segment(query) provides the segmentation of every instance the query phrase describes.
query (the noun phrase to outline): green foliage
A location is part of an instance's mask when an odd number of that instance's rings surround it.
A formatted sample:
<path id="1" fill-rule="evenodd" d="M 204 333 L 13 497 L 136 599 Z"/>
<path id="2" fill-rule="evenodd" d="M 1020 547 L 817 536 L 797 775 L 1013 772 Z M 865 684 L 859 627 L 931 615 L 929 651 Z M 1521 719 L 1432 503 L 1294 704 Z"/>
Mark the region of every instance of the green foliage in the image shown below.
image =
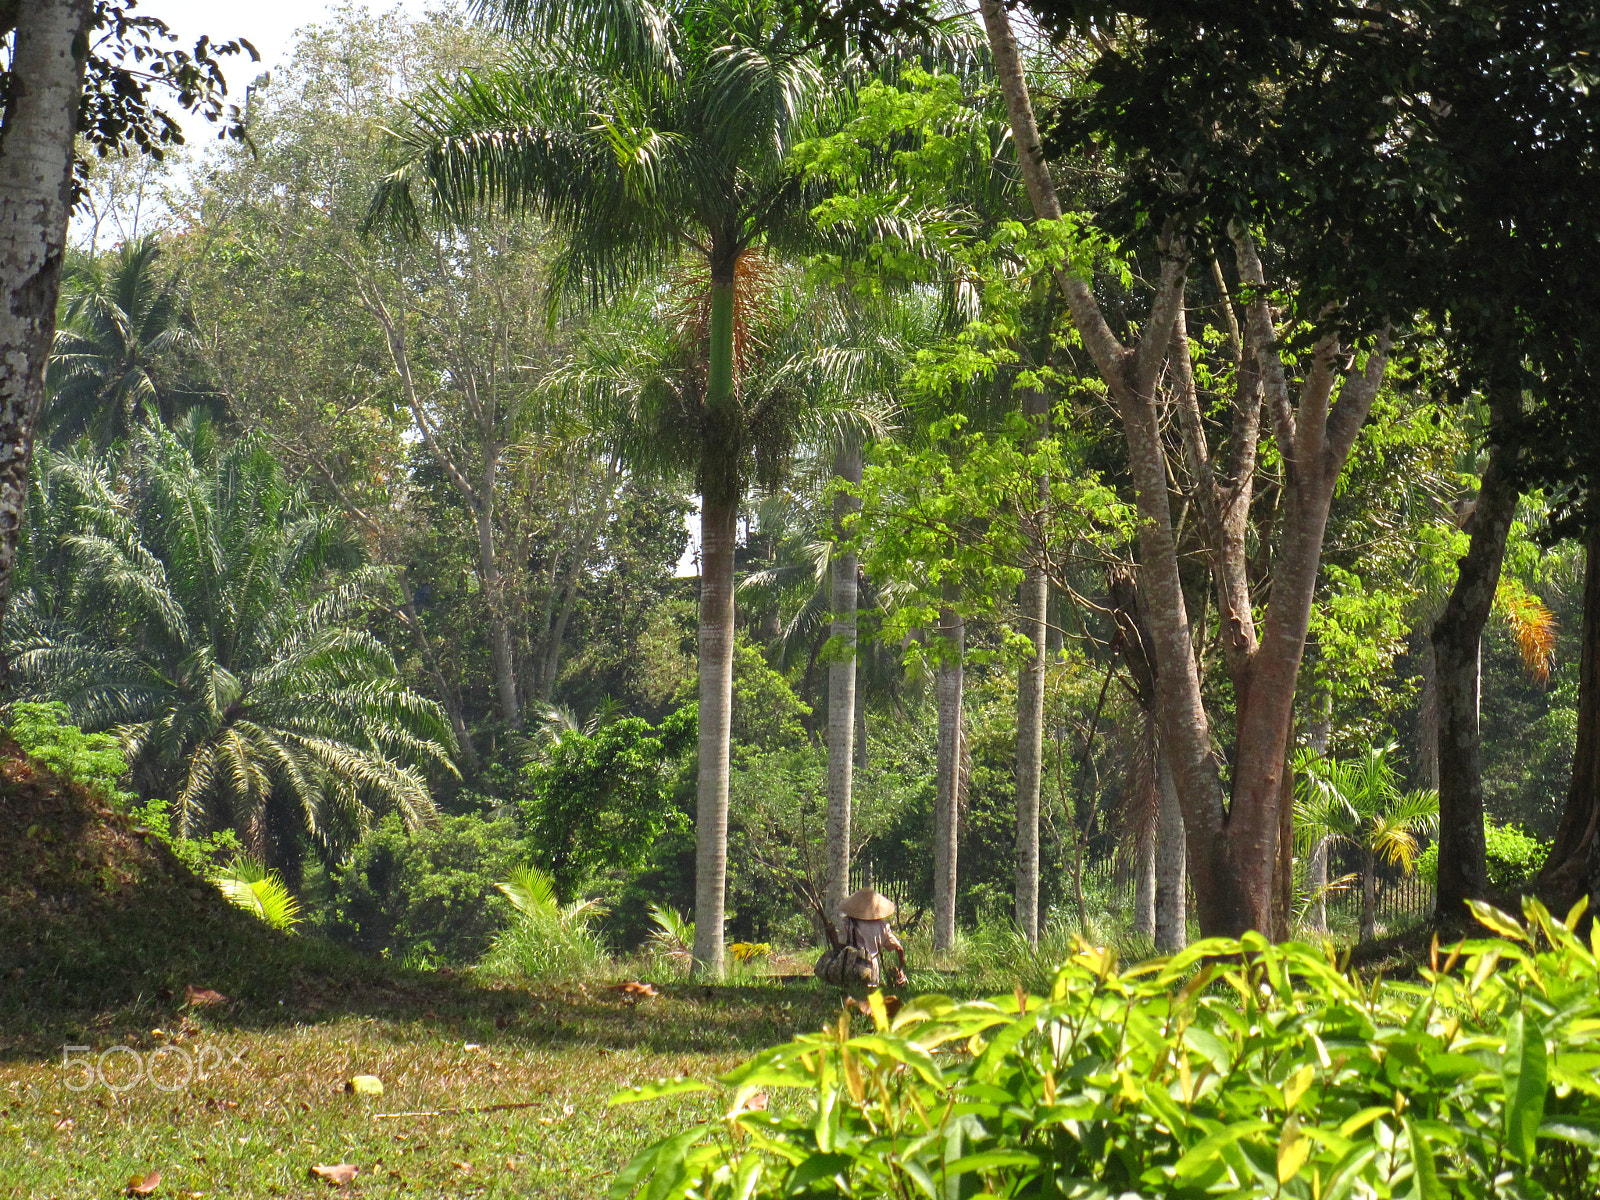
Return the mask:
<path id="1" fill-rule="evenodd" d="M 444 816 L 433 825 L 409 832 L 396 814 L 390 814 L 368 833 L 345 861 L 329 871 L 326 931 L 332 938 L 369 954 L 381 954 L 400 962 L 420 956 L 451 963 L 473 962 L 485 952 L 494 934 L 506 924 L 506 914 L 495 887 L 522 852 L 516 829 L 507 821 L 490 821 L 474 816 Z"/>
<path id="2" fill-rule="evenodd" d="M 591 922 L 605 915 L 607 909 L 593 900 L 581 900 L 562 906 L 557 897 L 553 877 L 535 867 L 524 864 L 513 869 L 509 879 L 496 884 L 514 911 L 513 922 L 496 937 L 480 968 L 487 973 L 537 980 L 583 978 L 609 962 L 608 951 L 590 927 Z"/>
<path id="3" fill-rule="evenodd" d="M 1437 793 L 1430 790 L 1401 793 L 1391 760 L 1395 745 L 1369 748 L 1361 758 L 1338 760 L 1302 751 L 1294 766 L 1302 775 L 1296 798 L 1296 827 L 1302 850 L 1309 851 L 1322 839 L 1342 841 L 1376 859 L 1410 872 L 1417 862 L 1419 837 L 1436 830 L 1439 814 Z"/>
<path id="4" fill-rule="evenodd" d="M 872 1029 L 854 1031 L 848 1012 L 823 1030 L 761 1053 L 720 1080 L 728 1092 L 724 1116 L 658 1142 L 638 1155 L 611 1187 L 616 1200 L 635 1194 L 754 1198 L 802 1195 L 967 1197 L 988 1196 L 1321 1198 L 1326 1197 L 1578 1197 L 1591 1195 L 1600 1177 L 1600 1088 L 1593 1074 L 1600 1057 L 1600 931 L 1588 946 L 1534 903 L 1525 925 L 1485 907 L 1478 914 L 1500 937 L 1468 941 L 1414 984 L 1369 984 L 1340 970 L 1324 948 L 1262 939 L 1207 940 L 1174 957 L 1119 973 L 1113 954 L 1083 946 L 1061 967 L 1047 996 L 1011 995 L 964 1003 L 925 995 L 889 1019 L 874 993 Z M 781 1090 L 784 1101 L 750 1105 L 751 1096 Z M 616 1096 L 612 1103 L 653 1098 L 648 1090 Z"/>
<path id="5" fill-rule="evenodd" d="M 301 906 L 276 871 L 268 871 L 257 861 L 242 859 L 213 877 L 213 881 L 231 903 L 251 913 L 274 928 L 286 932 L 291 932 L 301 919 Z"/>
<path id="6" fill-rule="evenodd" d="M 41 422 L 54 447 L 65 447 L 83 435 L 102 448 L 134 436 L 146 412 L 166 422 L 199 405 L 219 415 L 223 399 L 214 390 L 199 384 L 201 339 L 174 274 L 161 275 L 156 266 L 163 249 L 153 238 L 133 238 L 104 260 L 79 263 L 68 270 L 63 281 L 63 309 L 47 375 L 48 395 Z"/>
<path id="7" fill-rule="evenodd" d="M 524 769 L 518 782 L 523 792 L 520 806 L 528 831 L 530 849 L 550 873 L 560 894 L 571 895 L 596 873 L 609 869 L 635 870 L 647 861 L 657 840 L 666 833 L 687 828 L 687 816 L 673 803 L 679 760 L 694 740 L 697 706 L 686 703 L 655 728 L 636 716 L 609 721 L 590 729 L 553 730 L 542 756 Z"/>
<path id="8" fill-rule="evenodd" d="M 119 740 L 111 733 L 86 733 L 71 722 L 68 707 L 59 701 L 36 703 L 23 701 L 12 705 L 7 731 L 29 755 L 65 777 L 98 792 L 116 806 L 124 808 L 136 798 L 117 786 L 128 775 L 128 766 Z"/>
<path id="9" fill-rule="evenodd" d="M 1486 820 L 1484 829 L 1487 871 L 1490 885 L 1498 890 L 1511 891 L 1529 883 L 1542 867 L 1550 851 L 1550 844 L 1533 837 L 1519 826 Z M 1417 860 L 1417 873 L 1432 883 L 1437 881 L 1438 849 L 1437 844 L 1429 846 Z"/>
<path id="10" fill-rule="evenodd" d="M 407 688 L 388 649 L 362 626 L 369 605 L 388 589 L 384 572 L 360 569 L 359 553 L 332 515 L 311 505 L 261 439 L 247 438 L 220 446 L 216 429 L 191 418 L 173 429 L 149 425 L 133 455 L 128 484 L 109 457 L 65 454 L 40 458 L 31 498 L 28 585 L 7 622 L 8 649 L 24 696 L 63 700 L 75 720 L 91 729 L 117 728 L 139 793 L 172 799 L 178 834 L 233 827 L 256 853 L 295 860 L 307 835 L 332 855 L 354 842 L 372 813 L 394 808 L 415 826 L 434 814 L 426 773 L 449 772 L 453 734 L 439 706 Z"/>
<path id="11" fill-rule="evenodd" d="M 966 418 L 953 416 L 934 423 L 926 445 L 914 448 L 887 444 L 876 448 L 860 489 L 864 505 L 857 524 L 866 570 L 875 578 L 904 582 L 903 593 L 879 633 L 884 639 L 898 643 L 914 629 L 938 626 L 945 582 L 962 584 L 962 597 L 954 603 L 966 616 L 991 615 L 1001 599 L 1014 593 L 1028 567 L 1037 567 L 1058 580 L 1081 558 L 1097 559 L 1128 540 L 1132 532 L 1132 510 L 1093 472 L 1085 469 L 1072 439 L 1062 433 L 1039 439 L 1035 426 L 1015 412 L 993 433 L 970 430 Z M 937 642 L 908 642 L 907 655 L 918 658 Z M 970 652 L 969 661 L 983 661 L 986 653 L 979 647 Z M 1048 479 L 1048 495 L 1039 496 L 1040 479 Z M 1011 634 L 1011 643 L 1025 642 L 1021 635 Z"/>
<path id="12" fill-rule="evenodd" d="M 676 909 L 669 906 L 652 905 L 649 910 L 654 929 L 649 936 L 647 944 L 650 951 L 675 967 L 686 971 L 693 963 L 694 923 Z"/>
<path id="13" fill-rule="evenodd" d="M 168 846 L 179 860 L 196 875 L 211 876 L 217 869 L 244 857 L 245 848 L 232 828 L 223 828 L 198 837 L 184 836 L 173 831 L 172 805 L 164 799 L 153 798 L 143 804 L 129 808 L 130 816 Z"/>

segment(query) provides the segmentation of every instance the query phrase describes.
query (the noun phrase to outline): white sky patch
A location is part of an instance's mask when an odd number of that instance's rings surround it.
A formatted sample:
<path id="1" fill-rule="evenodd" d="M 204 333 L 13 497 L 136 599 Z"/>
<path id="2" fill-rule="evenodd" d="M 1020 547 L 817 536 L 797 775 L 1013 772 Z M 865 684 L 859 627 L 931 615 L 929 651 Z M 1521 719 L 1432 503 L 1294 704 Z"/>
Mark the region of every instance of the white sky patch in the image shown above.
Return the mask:
<path id="1" fill-rule="evenodd" d="M 273 71 L 288 60 L 295 46 L 295 32 L 303 26 L 328 23 L 340 11 L 392 13 L 398 10 L 414 18 L 442 5 L 421 0 L 406 0 L 373 6 L 352 5 L 324 0 L 142 0 L 136 12 L 162 19 L 188 50 L 202 34 L 219 43 L 241 38 L 250 40 L 262 58 L 258 64 L 238 57 L 223 59 L 223 69 L 228 81 L 230 102 L 244 105 L 246 88 L 260 73 Z M 201 118 L 182 113 L 180 121 L 190 145 L 198 148 L 215 139 L 219 129 Z"/>

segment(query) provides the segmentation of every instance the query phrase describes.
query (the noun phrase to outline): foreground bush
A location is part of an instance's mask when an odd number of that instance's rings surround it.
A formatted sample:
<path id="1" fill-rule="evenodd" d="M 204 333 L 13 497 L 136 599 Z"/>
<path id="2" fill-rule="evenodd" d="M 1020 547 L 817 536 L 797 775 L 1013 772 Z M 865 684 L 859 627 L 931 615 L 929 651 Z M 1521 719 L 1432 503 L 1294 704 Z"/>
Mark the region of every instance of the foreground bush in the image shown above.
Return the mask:
<path id="1" fill-rule="evenodd" d="M 1478 914 L 1500 937 L 1465 942 L 1415 984 L 1366 984 L 1340 971 L 1322 949 L 1301 944 L 1270 945 L 1257 935 L 1199 943 L 1181 955 L 1118 974 L 1113 955 L 1085 948 L 1060 969 L 1048 1000 L 1025 995 L 965 1004 L 926 996 L 889 1019 L 874 996 L 875 1030 L 853 1035 L 847 1013 L 824 1031 L 766 1051 L 724 1078 L 731 1100 L 724 1118 L 659 1142 L 634 1159 L 612 1188 L 612 1196 L 737 1198 L 811 1196 L 1138 1198 L 1153 1197 L 1305 1198 L 1594 1197 L 1600 1176 L 1594 1153 L 1600 1146 L 1600 934 L 1588 946 L 1532 902 L 1526 927 L 1489 908 Z M 704 1087 L 680 1080 L 622 1094 L 618 1102 Z"/>

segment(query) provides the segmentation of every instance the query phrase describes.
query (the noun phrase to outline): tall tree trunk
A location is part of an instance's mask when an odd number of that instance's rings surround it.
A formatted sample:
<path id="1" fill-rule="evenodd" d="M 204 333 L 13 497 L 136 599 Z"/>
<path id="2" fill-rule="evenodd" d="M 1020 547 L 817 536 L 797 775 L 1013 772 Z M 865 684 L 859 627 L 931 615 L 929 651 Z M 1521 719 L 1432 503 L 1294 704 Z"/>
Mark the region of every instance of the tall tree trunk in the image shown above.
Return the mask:
<path id="1" fill-rule="evenodd" d="M 1087 281 L 1065 260 L 1055 270 L 1056 283 L 1071 310 L 1073 322 L 1121 414 L 1140 516 L 1139 544 L 1158 678 L 1157 697 L 1164 740 L 1184 814 L 1201 928 L 1207 935 L 1236 935 L 1248 929 L 1271 930 L 1272 871 L 1277 847 L 1283 758 L 1332 491 L 1387 368 L 1389 339 L 1383 330 L 1359 374 L 1346 374 L 1335 405 L 1331 399 L 1342 349 L 1332 336 L 1319 342 L 1296 396 L 1291 395 L 1255 242 L 1241 227 L 1234 238 L 1242 281 L 1249 287 L 1249 344 L 1253 349 L 1262 403 L 1272 414 L 1285 479 L 1280 543 L 1274 556 L 1271 598 L 1258 642 L 1252 605 L 1228 603 L 1221 608 L 1223 642 L 1241 660 L 1234 670 L 1238 705 L 1231 801 L 1225 805 L 1200 688 L 1191 627 L 1179 576 L 1160 414 L 1156 402 L 1157 378 L 1177 339 L 1188 261 L 1182 243 L 1163 236 L 1160 278 L 1136 348 L 1124 348 L 1107 322 Z M 1061 217 L 1060 203 L 1045 162 L 1016 42 L 1003 0 L 979 0 L 997 80 L 1007 108 L 1017 161 L 1036 216 L 1046 221 Z M 1259 410 L 1244 396 L 1244 417 Z"/>
<path id="2" fill-rule="evenodd" d="M 703 461 L 701 576 L 698 639 L 699 716 L 696 815 L 696 889 L 694 958 L 696 974 L 718 976 L 723 972 L 730 741 L 735 623 L 734 577 L 740 492 L 735 423 L 733 381 L 735 258 L 713 264 Z"/>
<path id="3" fill-rule="evenodd" d="M 1487 888 L 1479 721 L 1480 641 L 1499 582 L 1507 536 L 1519 495 L 1510 475 L 1512 452 L 1504 447 L 1504 438 L 1496 438 L 1473 512 L 1464 525 L 1470 537 L 1467 554 L 1459 561 L 1457 580 L 1430 634 L 1436 665 L 1438 716 L 1439 847 L 1436 919 L 1455 925 L 1465 918 L 1465 901 L 1481 897 Z M 1515 397 L 1499 396 L 1492 401 L 1492 433 L 1514 414 Z"/>
<path id="4" fill-rule="evenodd" d="M 1158 818 L 1156 840 L 1154 938 L 1156 954 L 1174 954 L 1187 945 L 1187 850 L 1184 820 L 1171 769 L 1163 749 L 1158 746 L 1156 763 Z"/>
<path id="5" fill-rule="evenodd" d="M 855 692 L 855 771 L 858 773 L 864 770 L 867 762 L 868 736 L 865 697 L 865 689 L 861 683 L 858 668 Z"/>
<path id="6" fill-rule="evenodd" d="M 1289 735 L 1285 746 L 1278 803 L 1278 825 L 1277 848 L 1273 871 L 1272 936 L 1275 941 L 1287 941 L 1291 937 L 1294 899 L 1293 873 L 1294 865 L 1294 826 L 1293 726 L 1291 722 Z"/>
<path id="7" fill-rule="evenodd" d="M 1329 880 L 1328 872 L 1329 838 L 1323 837 L 1318 840 L 1309 859 L 1307 869 L 1307 885 L 1310 896 L 1308 923 L 1310 929 L 1319 933 L 1327 933 L 1326 899 Z M 1318 755 L 1326 755 L 1331 735 L 1332 693 L 1324 690 L 1319 696 L 1317 706 L 1308 731 L 1308 744 L 1312 752 Z"/>
<path id="8" fill-rule="evenodd" d="M 936 670 L 936 704 L 938 723 L 937 762 L 937 795 L 934 825 L 934 918 L 932 942 L 934 951 L 948 950 L 954 943 L 957 881 L 957 857 L 961 779 L 963 687 L 964 618 L 948 605 L 941 612 L 940 634 L 948 644 Z M 945 583 L 946 605 L 958 598 L 956 585 Z"/>
<path id="9" fill-rule="evenodd" d="M 1422 680 L 1418 703 L 1418 727 L 1419 785 L 1426 789 L 1437 789 L 1439 785 L 1439 715 L 1437 665 L 1431 637 L 1424 635 L 1421 646 Z"/>
<path id="10" fill-rule="evenodd" d="M 476 522 L 479 547 L 479 569 L 483 582 L 488 610 L 491 658 L 500 718 L 505 725 L 514 729 L 520 726 L 520 709 L 517 693 L 514 657 L 502 578 L 499 568 L 493 528 L 493 493 L 486 489 L 480 493 Z"/>
<path id="11" fill-rule="evenodd" d="M 1600 530 L 1587 537 L 1582 617 L 1577 735 L 1569 792 L 1552 848 L 1539 877 L 1539 891 L 1562 916 L 1580 896 L 1589 896 L 1591 915 L 1595 909 L 1600 880 L 1600 729 Z"/>
<path id="12" fill-rule="evenodd" d="M 559 605 L 554 618 L 545 632 L 546 643 L 543 661 L 537 677 L 537 690 L 540 697 L 546 699 L 553 695 L 558 676 L 566 629 L 576 605 L 584 570 L 600 532 L 612 510 L 620 466 L 618 457 L 613 455 L 608 462 L 602 499 L 595 505 L 573 554 L 565 579 L 559 589 Z"/>
<path id="13" fill-rule="evenodd" d="M 0 118 L 0 285 L 5 291 L 0 303 L 0 615 L 8 604 L 20 530 L 25 516 L 30 463 L 44 392 L 45 369 L 54 334 L 72 192 L 74 144 L 87 48 L 86 33 L 94 6 L 87 0 L 19 0 L 8 15 L 16 21 L 4 111 Z"/>
<path id="14" fill-rule="evenodd" d="M 827 728 L 828 766 L 826 831 L 826 907 L 831 919 L 848 894 L 850 868 L 854 737 L 857 711 L 857 667 L 855 655 L 857 642 L 857 554 L 836 548 L 830 563 L 832 622 L 831 633 L 847 654 L 828 663 L 828 705 Z M 863 475 L 862 448 L 855 440 L 837 453 L 834 473 L 842 480 L 858 485 Z M 860 506 L 856 498 L 839 492 L 833 499 L 834 534 L 842 540 L 846 535 L 845 519 Z"/>
<path id="15" fill-rule="evenodd" d="M 1158 835 L 1141 838 L 1135 846 L 1135 874 L 1133 932 L 1140 937 L 1155 940 L 1157 920 L 1156 907 Z"/>
<path id="16" fill-rule="evenodd" d="M 1048 580 L 1043 570 L 1032 565 L 1026 569 L 1020 595 L 1020 631 L 1030 639 L 1031 647 L 1019 673 L 1016 763 L 1015 771 L 1017 803 L 1015 922 L 1031 944 L 1037 944 L 1039 928 L 1039 831 L 1047 641 Z M 1032 388 L 1023 394 L 1023 411 L 1040 437 L 1048 434 L 1049 400 L 1045 394 Z M 1042 478 L 1036 482 L 1041 506 L 1048 498 L 1049 480 Z"/>
<path id="17" fill-rule="evenodd" d="M 1376 869 L 1375 854 L 1369 847 L 1362 851 L 1362 902 L 1359 935 L 1359 943 L 1370 943 L 1376 936 L 1375 926 L 1376 916 Z"/>

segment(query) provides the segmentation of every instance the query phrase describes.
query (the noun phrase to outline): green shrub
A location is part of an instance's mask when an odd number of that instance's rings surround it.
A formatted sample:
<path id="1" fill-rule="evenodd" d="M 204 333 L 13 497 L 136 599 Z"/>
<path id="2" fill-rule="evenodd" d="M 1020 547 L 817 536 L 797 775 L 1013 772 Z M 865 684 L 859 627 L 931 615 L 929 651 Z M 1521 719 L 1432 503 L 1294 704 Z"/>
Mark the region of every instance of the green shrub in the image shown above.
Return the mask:
<path id="1" fill-rule="evenodd" d="M 511 923 L 496 938 L 480 967 L 487 974 L 536 980 L 579 979 L 595 973 L 611 962 L 605 946 L 589 925 L 606 914 L 606 909 L 593 901 L 578 900 L 563 906 L 558 900 L 553 877 L 538 868 L 525 865 L 512 869 L 511 878 L 497 885 L 515 913 Z"/>
<path id="2" fill-rule="evenodd" d="M 1199 943 L 1178 956 L 1119 973 L 1111 953 L 1082 947 L 1059 971 L 1047 999 L 1017 994 L 973 1003 L 923 996 L 889 1020 L 874 993 L 875 1029 L 853 1032 L 848 1012 L 821 1032 L 766 1051 L 724 1077 L 727 1115 L 659 1142 L 637 1156 L 613 1185 L 611 1196 L 754 1198 L 789 1196 L 1188 1198 L 1351 1200 L 1358 1198 L 1594 1197 L 1600 1176 L 1594 1153 L 1600 1146 L 1600 931 L 1588 946 L 1530 901 L 1527 926 L 1483 906 L 1478 916 L 1501 937 L 1469 941 L 1415 984 L 1369 984 L 1341 971 L 1321 947 L 1270 944 L 1258 935 Z M 695 1090 L 706 1085 L 679 1081 L 624 1092 L 617 1101 Z"/>
<path id="3" fill-rule="evenodd" d="M 1491 821 L 1485 821 L 1486 862 L 1488 881 L 1497 890 L 1512 891 L 1531 881 L 1543 865 L 1549 853 L 1550 846 L 1525 832 L 1522 828 L 1514 824 L 1499 825 Z M 1417 860 L 1417 873 L 1430 882 L 1437 882 L 1438 846 L 1435 842 Z"/>
<path id="4" fill-rule="evenodd" d="M 495 887 L 522 852 L 512 823 L 469 816 L 441 817 L 435 826 L 408 832 L 397 814 L 390 814 L 363 838 L 346 862 L 330 872 L 326 931 L 333 939 L 370 954 L 383 954 L 400 961 L 472 962 L 482 955 L 507 919 L 507 910 Z"/>
<path id="5" fill-rule="evenodd" d="M 118 785 L 129 770 L 119 739 L 111 733 L 86 733 L 68 720 L 69 710 L 64 703 L 53 701 L 41 703 L 19 702 L 12 704 L 8 732 L 29 755 L 58 773 L 99 793 L 116 807 L 126 809 L 136 798 L 131 794 L 120 790 Z"/>

